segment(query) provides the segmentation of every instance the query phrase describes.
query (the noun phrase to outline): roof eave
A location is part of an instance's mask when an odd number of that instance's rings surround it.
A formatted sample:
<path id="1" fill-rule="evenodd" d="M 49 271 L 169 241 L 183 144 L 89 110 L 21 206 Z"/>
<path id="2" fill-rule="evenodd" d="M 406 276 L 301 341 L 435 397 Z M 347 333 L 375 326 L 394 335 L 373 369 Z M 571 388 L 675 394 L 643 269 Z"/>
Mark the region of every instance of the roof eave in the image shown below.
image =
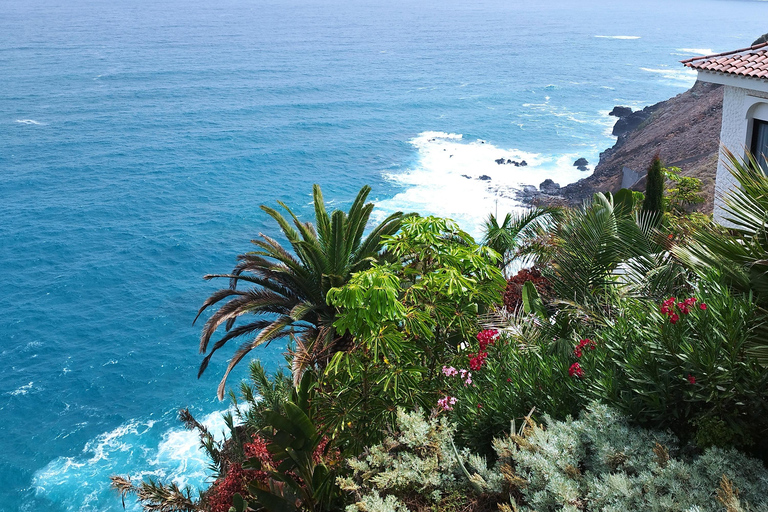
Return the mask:
<path id="1" fill-rule="evenodd" d="M 697 79 L 708 82 L 758 91 L 768 93 L 768 79 L 747 76 L 708 70 L 698 70 Z"/>

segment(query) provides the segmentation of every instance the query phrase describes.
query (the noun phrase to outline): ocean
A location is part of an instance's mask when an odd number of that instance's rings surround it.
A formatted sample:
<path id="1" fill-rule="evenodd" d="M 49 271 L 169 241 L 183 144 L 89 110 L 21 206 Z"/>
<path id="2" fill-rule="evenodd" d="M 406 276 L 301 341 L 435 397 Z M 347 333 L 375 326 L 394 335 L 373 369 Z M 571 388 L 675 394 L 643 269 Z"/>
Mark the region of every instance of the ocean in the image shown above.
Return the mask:
<path id="1" fill-rule="evenodd" d="M 232 351 L 224 350 L 197 380 L 199 326 L 191 325 L 199 305 L 220 283 L 204 282 L 204 274 L 228 271 L 258 233 L 277 233 L 259 206 L 282 200 L 310 219 L 311 184 L 319 183 L 330 206 L 345 208 L 362 185 L 369 184 L 380 216 L 400 209 L 451 217 L 476 236 L 483 218 L 515 208 L 514 189 L 550 178 L 563 185 L 587 175 L 571 165 L 581 156 L 594 165 L 600 152 L 613 144 L 609 112 L 615 104 L 640 108 L 685 91 L 696 78 L 677 61 L 696 55 L 745 47 L 768 29 L 768 2 L 731 0 L 565 1 L 482 0 L 478 1 L 262 0 L 4 0 L 0 1 L 0 469 L 0 511 L 120 511 L 123 506 L 107 480 L 113 474 L 158 478 L 198 488 L 210 480 L 194 435 L 182 429 L 175 416 L 185 406 L 217 432 L 224 428 L 214 390 Z M 270 369 L 281 363 L 283 346 L 271 346 L 255 353 Z M 526 167 L 496 164 L 498 158 L 527 161 Z M 244 376 L 245 363 L 229 382 Z"/>

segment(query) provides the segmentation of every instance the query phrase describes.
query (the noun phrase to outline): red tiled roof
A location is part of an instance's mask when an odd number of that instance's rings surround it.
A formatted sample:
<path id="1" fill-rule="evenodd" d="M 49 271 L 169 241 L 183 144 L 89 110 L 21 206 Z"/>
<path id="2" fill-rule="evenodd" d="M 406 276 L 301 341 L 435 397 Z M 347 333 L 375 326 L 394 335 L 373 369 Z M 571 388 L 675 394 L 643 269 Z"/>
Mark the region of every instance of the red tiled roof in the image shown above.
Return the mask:
<path id="1" fill-rule="evenodd" d="M 691 58 L 680 62 L 687 67 L 700 71 L 707 71 L 768 80 L 768 42 L 742 49 L 713 55 Z"/>

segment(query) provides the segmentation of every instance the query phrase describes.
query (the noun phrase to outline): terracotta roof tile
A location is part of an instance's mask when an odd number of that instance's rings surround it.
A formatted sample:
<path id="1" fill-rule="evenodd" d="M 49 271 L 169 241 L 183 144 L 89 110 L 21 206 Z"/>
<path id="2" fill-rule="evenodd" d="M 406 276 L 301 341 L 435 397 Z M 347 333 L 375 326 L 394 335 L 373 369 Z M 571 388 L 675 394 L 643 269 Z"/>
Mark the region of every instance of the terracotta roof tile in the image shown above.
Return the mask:
<path id="1" fill-rule="evenodd" d="M 692 58 L 680 62 L 686 66 L 696 70 L 713 71 L 740 76 L 768 79 L 768 43 L 764 43 L 747 48 L 713 55 Z"/>

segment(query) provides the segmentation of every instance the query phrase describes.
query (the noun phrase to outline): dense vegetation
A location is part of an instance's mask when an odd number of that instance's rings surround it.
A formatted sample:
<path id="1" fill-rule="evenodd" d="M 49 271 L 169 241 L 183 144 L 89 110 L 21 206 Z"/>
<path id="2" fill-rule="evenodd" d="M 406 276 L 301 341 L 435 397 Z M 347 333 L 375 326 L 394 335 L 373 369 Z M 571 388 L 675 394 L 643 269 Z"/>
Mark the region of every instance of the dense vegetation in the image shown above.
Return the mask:
<path id="1" fill-rule="evenodd" d="M 768 510 L 768 352 L 766 338 L 768 180 L 752 160 L 729 159 L 741 187 L 727 198 L 729 230 L 694 212 L 701 185 L 655 159 L 651 168 L 668 184 L 665 195 L 650 202 L 639 193 L 599 194 L 576 210 L 540 209 L 487 221 L 484 243 L 478 243 L 449 219 L 397 214 L 374 226 L 367 225 L 373 205 L 364 203 L 369 189 L 363 189 L 348 212 L 327 213 L 319 188 L 315 187 L 315 223 L 301 222 L 285 205 L 291 221 L 266 206 L 291 246 L 292 253 L 265 235 L 230 275 L 230 288 L 217 292 L 200 308 L 219 307 L 204 324 L 201 351 L 220 326 L 226 330 L 202 363 L 234 337 L 247 337 L 226 372 L 256 346 L 287 337 L 286 368 L 269 375 L 257 360 L 251 363 L 251 378 L 230 394 L 238 415 L 226 417 L 231 435 L 221 443 L 184 410 L 181 419 L 200 434 L 201 444 L 211 458 L 214 482 L 199 494 L 170 484 L 115 477 L 112 484 L 124 495 L 134 494 L 146 510 L 264 511 L 557 511 L 644 510 L 715 511 Z"/>

